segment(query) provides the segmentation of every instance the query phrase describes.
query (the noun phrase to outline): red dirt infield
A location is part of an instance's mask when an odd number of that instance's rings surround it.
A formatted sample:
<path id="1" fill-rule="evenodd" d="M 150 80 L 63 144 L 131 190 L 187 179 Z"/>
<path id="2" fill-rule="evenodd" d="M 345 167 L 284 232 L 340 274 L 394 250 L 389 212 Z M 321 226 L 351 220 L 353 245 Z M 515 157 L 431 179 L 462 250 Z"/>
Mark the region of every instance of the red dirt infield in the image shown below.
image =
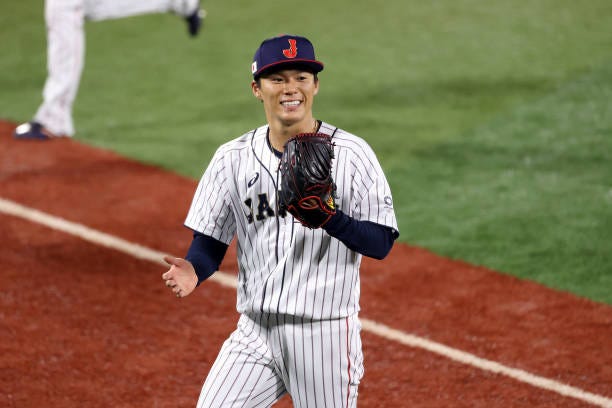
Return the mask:
<path id="1" fill-rule="evenodd" d="M 221 345 L 236 325 L 235 291 L 208 281 L 187 298 L 177 300 L 163 284 L 161 276 L 165 268 L 0 211 L 0 244 L 2 289 L 0 293 L 0 407 L 194 407 L 203 381 Z M 486 359 L 595 394 L 609 401 L 612 397 L 612 307 L 463 262 L 446 259 L 420 248 L 398 243 L 384 262 L 363 258 L 361 317 Z M 66 138 L 44 142 L 13 140 L 14 124 L 0 120 L 0 197 L 166 253 L 183 256 L 190 241 L 190 232 L 182 224 L 197 182 Z M 365 375 L 359 390 L 359 407 L 588 407 L 593 405 L 582 400 L 471 366 L 364 331 Z M 233 246 L 220 269 L 234 274 L 237 268 Z M 287 396 L 274 406 L 291 407 Z"/>

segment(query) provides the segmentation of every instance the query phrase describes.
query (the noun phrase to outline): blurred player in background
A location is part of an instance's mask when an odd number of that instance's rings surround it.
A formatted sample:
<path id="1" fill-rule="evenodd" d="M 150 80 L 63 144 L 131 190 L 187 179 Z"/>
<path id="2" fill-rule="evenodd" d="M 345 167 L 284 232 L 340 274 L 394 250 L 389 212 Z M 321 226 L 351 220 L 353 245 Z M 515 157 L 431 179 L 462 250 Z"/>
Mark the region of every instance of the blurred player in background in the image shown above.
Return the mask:
<path id="1" fill-rule="evenodd" d="M 286 393 L 290 394 L 295 407 L 306 408 L 329 407 L 356 407 L 358 386 L 363 373 L 363 361 L 358 313 L 360 292 L 359 269 L 362 255 L 378 259 L 385 258 L 399 234 L 389 186 L 374 152 L 363 139 L 314 117 L 311 106 L 319 89 L 318 75 L 324 64 L 316 60 L 313 45 L 305 37 L 285 35 L 265 40 L 258 49 L 252 63 L 252 93 L 263 105 L 267 123 L 221 146 L 210 162 L 197 188 L 184 224 L 195 233 L 185 259 L 165 256 L 170 269 L 161 276 L 177 297 L 185 297 L 217 270 L 233 237 L 237 237 L 238 274 L 237 309 L 241 315 L 236 329 L 225 342 L 203 385 L 197 407 L 269 407 Z M 333 140 L 336 161 L 331 170 L 337 187 L 333 215 L 316 227 L 307 228 L 279 206 L 278 193 L 281 180 L 279 166 L 287 140 L 300 133 L 323 133 Z"/>
<path id="2" fill-rule="evenodd" d="M 34 139 L 45 140 L 55 137 L 71 137 L 75 133 L 72 115 L 73 105 L 78 89 L 85 58 L 85 42 L 84 23 L 86 19 L 95 21 L 114 19 L 143 14 L 170 12 L 182 17 L 186 22 L 188 31 L 191 36 L 196 36 L 200 30 L 205 13 L 200 7 L 200 0 L 45 0 L 45 18 L 47 30 L 47 66 L 48 74 L 43 92 L 43 102 L 32 120 L 17 127 L 13 136 L 18 139 Z"/>

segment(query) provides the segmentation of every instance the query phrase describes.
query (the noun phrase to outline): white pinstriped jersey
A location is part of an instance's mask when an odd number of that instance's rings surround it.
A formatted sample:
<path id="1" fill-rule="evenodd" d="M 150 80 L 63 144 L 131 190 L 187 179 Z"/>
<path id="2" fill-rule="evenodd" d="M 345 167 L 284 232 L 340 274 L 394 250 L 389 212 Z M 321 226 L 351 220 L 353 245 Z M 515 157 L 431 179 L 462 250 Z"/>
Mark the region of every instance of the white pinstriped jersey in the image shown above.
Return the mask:
<path id="1" fill-rule="evenodd" d="M 277 313 L 313 319 L 325 319 L 345 317 L 359 312 L 359 268 L 362 255 L 347 248 L 343 243 L 327 234 L 323 229 L 312 230 L 304 227 L 289 214 L 279 214 L 277 203 L 277 188 L 280 182 L 279 159 L 269 143 L 267 124 L 219 147 L 199 183 L 185 222 L 187 227 L 228 244 L 236 236 L 239 268 L 237 310 L 241 313 Z M 332 175 L 337 186 L 336 207 L 356 220 L 369 221 L 397 229 L 390 188 L 374 152 L 363 139 L 323 122 L 318 131 L 331 135 L 335 145 Z"/>

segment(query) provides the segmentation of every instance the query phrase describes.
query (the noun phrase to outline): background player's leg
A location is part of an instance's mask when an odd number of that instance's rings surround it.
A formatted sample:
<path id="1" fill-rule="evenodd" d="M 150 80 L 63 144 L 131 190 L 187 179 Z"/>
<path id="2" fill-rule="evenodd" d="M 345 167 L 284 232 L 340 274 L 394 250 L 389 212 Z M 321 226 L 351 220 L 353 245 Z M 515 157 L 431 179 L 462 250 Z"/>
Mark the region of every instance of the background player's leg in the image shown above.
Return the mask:
<path id="1" fill-rule="evenodd" d="M 199 0 L 100 0 L 86 0 L 86 15 L 88 19 L 93 20 L 115 19 L 137 15 L 155 13 L 161 13 L 172 12 L 178 15 L 186 17 L 191 14 L 199 8 Z"/>
<path id="2" fill-rule="evenodd" d="M 288 375 L 285 382 L 296 408 L 340 407 L 356 407 L 358 386 L 363 374 L 363 359 L 360 335 L 361 326 L 356 315 L 346 318 L 322 321 L 311 321 L 295 319 L 293 325 L 289 321 L 284 325 L 285 341 L 288 352 L 283 363 L 286 369 L 280 370 Z"/>
<path id="3" fill-rule="evenodd" d="M 48 74 L 43 91 L 43 102 L 34 117 L 35 121 L 43 124 L 48 130 L 57 135 L 73 136 L 74 132 L 74 126 L 72 116 L 72 108 L 78 88 L 83 67 L 85 50 L 83 26 L 84 13 L 82 0 L 46 0 L 45 5 L 45 19 L 47 27 L 47 66 Z"/>
<path id="4" fill-rule="evenodd" d="M 264 340 L 265 334 L 261 326 L 242 315 L 239 322 L 237 330 L 233 332 L 223 345 L 219 354 L 208 375 L 204 384 L 198 401 L 197 408 L 233 407 L 269 407 L 287 392 L 281 379 L 275 371 L 271 353 Z"/>

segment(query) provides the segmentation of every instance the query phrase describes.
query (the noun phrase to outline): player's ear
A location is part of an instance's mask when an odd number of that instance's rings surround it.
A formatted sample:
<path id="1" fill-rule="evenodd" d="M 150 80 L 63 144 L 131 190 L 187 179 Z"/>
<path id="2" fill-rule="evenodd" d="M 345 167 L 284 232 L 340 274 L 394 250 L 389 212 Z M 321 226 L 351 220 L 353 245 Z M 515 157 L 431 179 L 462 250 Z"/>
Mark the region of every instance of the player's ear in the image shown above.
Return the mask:
<path id="1" fill-rule="evenodd" d="M 263 100 L 262 98 L 261 91 L 258 84 L 254 79 L 251 83 L 252 91 L 255 97 L 261 101 Z"/>

